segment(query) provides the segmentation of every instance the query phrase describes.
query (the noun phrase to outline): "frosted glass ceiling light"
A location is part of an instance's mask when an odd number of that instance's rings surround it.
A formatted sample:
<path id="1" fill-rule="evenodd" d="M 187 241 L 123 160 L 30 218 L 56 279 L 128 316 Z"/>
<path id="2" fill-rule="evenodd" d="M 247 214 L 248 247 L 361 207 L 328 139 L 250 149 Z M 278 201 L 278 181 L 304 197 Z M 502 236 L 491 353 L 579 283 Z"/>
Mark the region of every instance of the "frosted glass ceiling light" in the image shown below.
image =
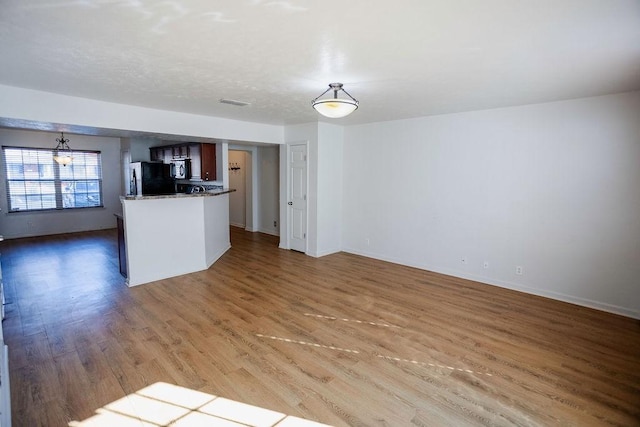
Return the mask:
<path id="1" fill-rule="evenodd" d="M 358 108 L 359 102 L 343 89 L 343 83 L 331 83 L 326 91 L 312 101 L 312 105 L 315 110 L 324 116 L 330 118 L 339 118 L 344 117 L 350 114 Z M 329 91 L 333 91 L 333 98 L 319 99 Z M 350 99 L 338 99 L 338 93 L 340 91 L 344 92 Z"/>
<path id="2" fill-rule="evenodd" d="M 65 166 L 72 163 L 73 157 L 71 156 L 72 152 L 68 144 L 69 140 L 64 138 L 64 133 L 61 133 L 61 138 L 57 138 L 56 141 L 58 144 L 54 150 L 55 150 L 54 160 L 59 164 Z"/>

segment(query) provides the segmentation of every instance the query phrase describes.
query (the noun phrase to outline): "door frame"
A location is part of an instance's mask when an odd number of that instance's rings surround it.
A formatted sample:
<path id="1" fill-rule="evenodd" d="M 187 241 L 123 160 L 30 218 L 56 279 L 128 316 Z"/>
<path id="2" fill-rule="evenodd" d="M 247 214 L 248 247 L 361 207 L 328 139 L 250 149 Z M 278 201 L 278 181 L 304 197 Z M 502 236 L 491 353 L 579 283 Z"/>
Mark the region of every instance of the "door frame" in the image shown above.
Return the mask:
<path id="1" fill-rule="evenodd" d="M 242 207 L 243 225 L 231 222 L 231 209 L 230 212 L 230 225 L 244 229 L 248 231 L 252 228 L 250 223 L 251 215 L 250 209 L 252 205 L 251 201 L 253 196 L 253 190 L 251 180 L 251 174 L 247 175 L 247 170 L 251 170 L 250 152 L 243 150 L 228 149 L 228 153 L 229 165 L 231 161 L 232 153 L 241 153 L 242 157 L 242 169 L 238 172 L 241 174 L 244 187 L 243 188 L 239 188 L 231 183 L 232 175 L 229 171 L 229 188 L 235 188 L 236 192 L 230 194 L 229 198 L 231 207 L 231 199 L 237 194 L 243 194 Z"/>
<path id="2" fill-rule="evenodd" d="M 252 232 L 260 231 L 257 223 L 258 219 L 258 210 L 259 204 L 257 188 L 258 188 L 257 165 L 258 160 L 257 147 L 253 146 L 248 146 L 228 145 L 228 151 L 245 151 L 245 230 Z M 227 155 L 227 163 L 223 167 L 228 168 L 228 153 Z"/>
<path id="3" fill-rule="evenodd" d="M 305 227 L 307 231 L 305 241 L 305 249 L 304 253 L 308 255 L 309 227 L 309 140 L 289 142 L 280 146 L 280 241 L 279 248 L 284 249 L 291 249 L 290 242 L 290 231 L 289 227 L 291 219 L 290 211 L 288 205 L 288 200 L 291 183 L 290 163 L 291 157 L 291 146 L 296 145 L 305 145 L 307 154 L 306 171 L 306 187 L 307 203 L 305 211 Z"/>

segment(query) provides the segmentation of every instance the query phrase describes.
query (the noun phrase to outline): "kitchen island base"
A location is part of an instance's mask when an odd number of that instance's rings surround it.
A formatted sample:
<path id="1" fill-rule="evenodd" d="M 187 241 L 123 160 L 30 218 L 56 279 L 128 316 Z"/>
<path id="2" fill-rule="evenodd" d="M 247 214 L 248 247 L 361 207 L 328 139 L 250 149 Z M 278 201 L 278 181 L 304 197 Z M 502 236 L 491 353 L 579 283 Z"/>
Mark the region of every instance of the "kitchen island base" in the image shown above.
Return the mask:
<path id="1" fill-rule="evenodd" d="M 148 196 L 130 196 L 122 197 L 126 255 L 127 281 L 128 286 L 134 286 L 207 269 L 230 248 L 229 219 L 229 192 L 234 190 L 188 195 Z"/>

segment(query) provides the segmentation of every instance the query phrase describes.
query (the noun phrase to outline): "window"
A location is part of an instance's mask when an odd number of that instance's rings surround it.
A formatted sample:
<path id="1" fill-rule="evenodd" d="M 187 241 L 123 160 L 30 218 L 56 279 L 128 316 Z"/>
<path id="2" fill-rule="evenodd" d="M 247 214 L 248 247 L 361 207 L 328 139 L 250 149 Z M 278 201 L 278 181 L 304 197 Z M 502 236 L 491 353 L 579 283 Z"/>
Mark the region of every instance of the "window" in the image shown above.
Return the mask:
<path id="1" fill-rule="evenodd" d="M 73 162 L 67 166 L 60 165 L 53 160 L 55 150 L 12 147 L 3 147 L 6 175 L 6 180 L 9 209 L 10 212 L 57 209 L 64 209 L 94 207 L 102 207 L 102 181 L 100 152 L 90 151 L 72 151 Z"/>

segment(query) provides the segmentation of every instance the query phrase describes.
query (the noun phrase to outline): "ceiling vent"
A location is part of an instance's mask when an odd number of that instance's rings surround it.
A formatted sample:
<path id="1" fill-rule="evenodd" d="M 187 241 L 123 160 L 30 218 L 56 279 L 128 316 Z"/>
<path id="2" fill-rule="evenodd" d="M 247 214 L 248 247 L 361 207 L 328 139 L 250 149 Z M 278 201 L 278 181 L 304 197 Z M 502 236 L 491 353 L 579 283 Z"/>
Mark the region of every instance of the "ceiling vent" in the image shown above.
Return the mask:
<path id="1" fill-rule="evenodd" d="M 229 99 L 224 99 L 224 98 L 219 100 L 220 103 L 232 105 L 237 106 L 243 106 L 252 105 L 248 102 L 246 102 L 237 100 Z"/>

